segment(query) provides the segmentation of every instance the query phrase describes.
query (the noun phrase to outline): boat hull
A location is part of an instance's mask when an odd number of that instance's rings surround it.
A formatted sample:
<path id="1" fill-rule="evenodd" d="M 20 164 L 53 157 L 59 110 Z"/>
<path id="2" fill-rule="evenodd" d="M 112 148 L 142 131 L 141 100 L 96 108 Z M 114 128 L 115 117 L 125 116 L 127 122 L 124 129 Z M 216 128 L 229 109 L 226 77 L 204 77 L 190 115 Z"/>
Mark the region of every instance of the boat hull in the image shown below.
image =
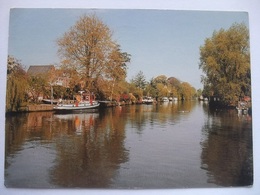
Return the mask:
<path id="1" fill-rule="evenodd" d="M 53 108 L 54 111 L 61 112 L 67 112 L 80 111 L 94 109 L 98 108 L 100 104 L 98 103 L 94 103 L 96 104 L 83 104 L 75 105 L 77 104 L 62 105 L 58 105 L 54 107 Z"/>
<path id="2" fill-rule="evenodd" d="M 58 100 L 44 99 L 41 101 L 45 104 L 58 104 Z"/>
<path id="3" fill-rule="evenodd" d="M 144 104 L 153 104 L 153 100 L 151 101 L 145 101 Z"/>

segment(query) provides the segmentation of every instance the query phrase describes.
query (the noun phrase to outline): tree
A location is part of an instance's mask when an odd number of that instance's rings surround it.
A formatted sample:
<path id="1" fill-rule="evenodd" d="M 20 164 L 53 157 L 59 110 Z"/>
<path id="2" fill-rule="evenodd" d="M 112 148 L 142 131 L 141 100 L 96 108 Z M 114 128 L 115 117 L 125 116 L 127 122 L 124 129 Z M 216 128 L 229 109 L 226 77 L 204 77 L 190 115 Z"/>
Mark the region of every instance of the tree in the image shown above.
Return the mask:
<path id="1" fill-rule="evenodd" d="M 74 26 L 59 39 L 56 41 L 59 47 L 58 52 L 61 58 L 62 69 L 65 69 L 73 75 L 74 83 L 81 83 L 82 87 L 95 92 L 99 91 L 102 92 L 102 90 L 98 84 L 100 84 L 107 79 L 109 83 L 112 80 L 116 80 L 124 78 L 126 66 L 126 63 L 130 61 L 130 55 L 121 51 L 119 46 L 116 42 L 112 40 L 112 33 L 108 26 L 106 25 L 94 15 L 87 16 L 85 15 L 78 20 Z"/>
<path id="2" fill-rule="evenodd" d="M 212 95 L 219 96 L 222 100 L 225 105 L 228 105 L 238 100 L 242 97 L 248 95 L 250 96 L 251 90 L 250 62 L 249 39 L 249 33 L 247 27 L 243 24 L 234 24 L 227 30 L 221 29 L 213 33 L 212 37 L 206 39 L 204 45 L 200 47 L 200 61 L 199 68 L 202 69 L 205 74 L 202 78 L 202 81 L 208 92 L 210 90 Z"/>
<path id="3" fill-rule="evenodd" d="M 168 83 L 167 78 L 165 75 L 161 75 L 157 76 L 155 79 L 154 77 L 154 82 L 158 84 L 159 83 L 163 84 L 165 87 Z"/>
<path id="4" fill-rule="evenodd" d="M 158 83 L 157 82 L 156 87 L 158 91 L 158 96 L 161 97 L 167 97 L 169 93 L 169 91 L 167 87 L 167 85 L 165 85 L 162 83 Z"/>
<path id="5" fill-rule="evenodd" d="M 50 92 L 49 95 L 47 91 L 46 85 L 47 86 L 48 86 L 47 79 L 47 77 L 37 76 L 29 76 L 28 81 L 28 88 L 27 90 L 32 100 L 35 102 L 38 100 L 38 97 L 43 96 L 48 94 L 49 96 L 51 96 Z"/>
<path id="6" fill-rule="evenodd" d="M 180 94 L 182 99 L 188 100 L 193 98 L 196 94 L 196 89 L 193 87 L 187 82 L 182 82 L 180 85 L 181 90 Z"/>
<path id="7" fill-rule="evenodd" d="M 138 89 L 142 89 L 143 90 L 145 88 L 146 84 L 146 80 L 144 75 L 142 71 L 139 71 L 136 76 L 133 76 L 135 77 L 131 80 L 131 84 L 132 82 Z"/>
<path id="8" fill-rule="evenodd" d="M 173 77 L 170 77 L 167 79 L 168 83 L 171 93 L 172 96 L 182 98 L 180 97 L 181 83 L 177 78 Z"/>
<path id="9" fill-rule="evenodd" d="M 26 94 L 27 86 L 28 86 L 26 73 L 23 68 L 21 62 L 15 58 L 11 56 L 8 56 L 7 67 L 7 81 L 6 100 L 6 112 L 18 111 L 19 107 L 26 101 Z"/>
<path id="10" fill-rule="evenodd" d="M 157 99 L 159 97 L 157 96 L 162 97 L 166 96 L 167 97 L 169 92 L 168 85 L 167 77 L 164 75 L 160 75 L 158 76 L 154 78 L 153 78 L 152 82 L 156 89 L 156 95 Z"/>
<path id="11" fill-rule="evenodd" d="M 122 93 L 125 89 L 125 80 L 127 73 L 127 62 L 130 62 L 130 55 L 125 52 L 121 52 L 120 47 L 118 44 L 111 52 L 108 58 L 108 63 L 101 77 L 99 77 L 96 83 L 103 83 L 99 85 L 99 88 L 103 93 L 105 97 L 109 97 L 111 100 L 115 98 L 117 99 Z"/>

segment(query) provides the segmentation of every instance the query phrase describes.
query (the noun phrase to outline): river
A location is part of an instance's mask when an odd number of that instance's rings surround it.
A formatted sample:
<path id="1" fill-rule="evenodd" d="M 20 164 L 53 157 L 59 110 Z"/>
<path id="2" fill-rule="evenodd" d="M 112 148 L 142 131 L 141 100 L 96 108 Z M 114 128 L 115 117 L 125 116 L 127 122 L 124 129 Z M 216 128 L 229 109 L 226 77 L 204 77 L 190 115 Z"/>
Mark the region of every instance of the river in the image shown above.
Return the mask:
<path id="1" fill-rule="evenodd" d="M 88 112 L 69 114 L 56 114 L 52 112 L 36 112 L 15 114 L 6 116 L 5 168 L 5 186 L 15 188 L 98 188 L 121 189 L 151 189 L 174 188 L 199 188 L 248 186 L 253 184 L 252 126 L 252 118 L 248 115 L 238 115 L 236 110 L 210 110 L 205 102 L 190 101 L 192 102 L 172 102 L 153 105 L 135 105 L 110 108 Z"/>

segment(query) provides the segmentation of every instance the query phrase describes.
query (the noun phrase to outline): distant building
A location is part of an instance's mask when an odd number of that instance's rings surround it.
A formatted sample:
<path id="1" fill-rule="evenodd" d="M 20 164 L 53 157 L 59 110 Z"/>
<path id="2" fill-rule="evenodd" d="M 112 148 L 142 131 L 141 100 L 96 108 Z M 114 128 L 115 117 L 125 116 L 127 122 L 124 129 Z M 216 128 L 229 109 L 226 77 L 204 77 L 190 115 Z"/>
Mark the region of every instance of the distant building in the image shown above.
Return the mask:
<path id="1" fill-rule="evenodd" d="M 48 82 L 51 82 L 54 86 L 56 85 L 65 87 L 69 87 L 70 78 L 69 78 L 65 75 L 61 73 L 56 71 L 54 65 L 33 65 L 31 66 L 30 66 L 27 72 L 28 75 L 33 76 L 47 77 L 49 79 Z"/>
<path id="2" fill-rule="evenodd" d="M 67 88 L 69 87 L 70 79 L 69 77 L 64 74 L 61 70 L 56 70 L 54 66 L 55 65 L 33 65 L 28 68 L 27 73 L 29 76 L 38 77 L 46 79 L 47 82 L 45 87 L 48 91 L 50 89 L 51 91 L 51 86 L 62 86 Z M 28 96 L 34 99 L 35 101 L 36 97 L 39 102 L 45 98 L 50 98 L 50 95 L 46 95 L 41 91 L 34 92 L 36 91 L 32 90 L 29 93 L 28 91 Z"/>
<path id="3" fill-rule="evenodd" d="M 63 86 L 64 87 L 69 88 L 70 81 L 71 79 L 64 74 L 60 75 L 59 77 L 58 74 L 55 78 L 55 82 L 54 80 L 53 85 Z"/>
<path id="4" fill-rule="evenodd" d="M 55 70 L 55 69 L 54 65 L 33 65 L 29 67 L 28 72 L 27 70 L 28 75 L 33 76 L 46 76 L 46 74 L 50 74 L 54 72 Z"/>

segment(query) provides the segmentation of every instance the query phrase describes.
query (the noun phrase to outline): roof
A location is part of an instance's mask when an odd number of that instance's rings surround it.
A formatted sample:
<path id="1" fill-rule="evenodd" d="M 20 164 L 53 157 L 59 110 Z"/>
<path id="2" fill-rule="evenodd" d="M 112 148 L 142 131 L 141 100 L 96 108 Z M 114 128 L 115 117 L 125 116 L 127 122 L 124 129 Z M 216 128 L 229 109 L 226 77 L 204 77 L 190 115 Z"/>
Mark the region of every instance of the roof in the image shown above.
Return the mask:
<path id="1" fill-rule="evenodd" d="M 42 74 L 45 74 L 51 71 L 52 70 L 54 70 L 54 66 L 52 65 L 33 65 L 32 67 L 31 65 L 27 71 L 28 74 L 34 76 Z"/>

